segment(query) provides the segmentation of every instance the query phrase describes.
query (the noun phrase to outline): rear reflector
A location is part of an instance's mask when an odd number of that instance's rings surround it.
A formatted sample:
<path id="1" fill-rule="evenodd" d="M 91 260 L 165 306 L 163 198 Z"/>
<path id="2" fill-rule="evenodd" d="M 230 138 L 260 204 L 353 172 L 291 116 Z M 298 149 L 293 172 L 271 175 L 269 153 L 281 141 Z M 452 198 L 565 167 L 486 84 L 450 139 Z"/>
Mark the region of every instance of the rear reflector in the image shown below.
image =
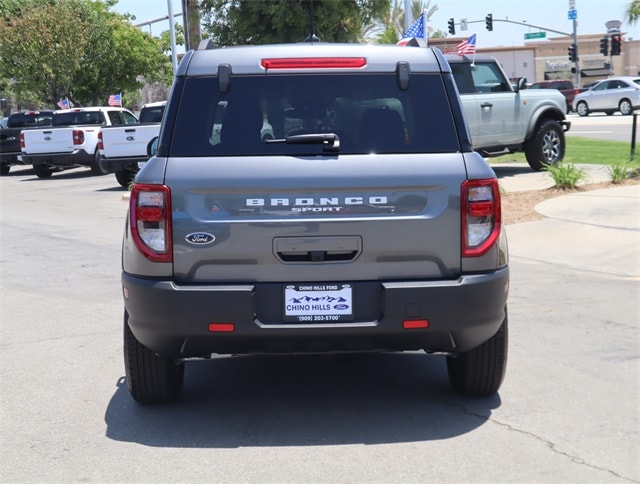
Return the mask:
<path id="1" fill-rule="evenodd" d="M 208 330 L 211 332 L 234 332 L 235 330 L 235 324 L 231 323 L 212 323 L 208 325 Z"/>
<path id="2" fill-rule="evenodd" d="M 406 329 L 424 329 L 429 327 L 429 321 L 427 320 L 407 320 L 403 321 L 403 328 Z"/>
<path id="3" fill-rule="evenodd" d="M 360 68 L 366 66 L 366 58 L 362 57 L 348 58 L 332 58 L 292 58 L 270 59 L 262 59 L 261 64 L 263 68 L 268 69 L 322 69 L 345 68 Z"/>

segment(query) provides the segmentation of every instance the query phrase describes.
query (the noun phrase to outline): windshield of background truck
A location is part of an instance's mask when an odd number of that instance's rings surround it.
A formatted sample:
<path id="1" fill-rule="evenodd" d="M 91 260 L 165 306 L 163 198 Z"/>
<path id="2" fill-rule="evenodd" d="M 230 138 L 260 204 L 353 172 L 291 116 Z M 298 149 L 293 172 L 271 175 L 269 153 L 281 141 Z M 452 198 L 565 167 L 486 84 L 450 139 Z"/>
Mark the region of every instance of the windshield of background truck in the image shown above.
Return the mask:
<path id="1" fill-rule="evenodd" d="M 247 155 L 321 155 L 323 150 L 319 143 L 284 143 L 287 137 L 303 134 L 335 133 L 339 139 L 339 154 L 391 153 L 425 153 L 454 152 L 460 150 L 454 121 L 442 77 L 438 74 L 412 73 L 406 90 L 399 89 L 396 73 L 364 75 L 360 73 L 356 76 L 350 74 L 245 76 L 232 77 L 229 92 L 219 92 L 217 77 L 186 78 L 168 155 L 175 157 Z"/>

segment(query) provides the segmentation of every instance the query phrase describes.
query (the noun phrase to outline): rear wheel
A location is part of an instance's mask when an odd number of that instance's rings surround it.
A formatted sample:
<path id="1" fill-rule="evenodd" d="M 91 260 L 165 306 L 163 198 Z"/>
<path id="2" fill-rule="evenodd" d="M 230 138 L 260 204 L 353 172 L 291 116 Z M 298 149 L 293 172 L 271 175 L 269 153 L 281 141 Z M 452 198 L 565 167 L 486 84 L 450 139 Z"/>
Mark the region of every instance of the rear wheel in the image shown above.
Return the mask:
<path id="1" fill-rule="evenodd" d="M 94 154 L 93 160 L 91 162 L 90 166 L 92 174 L 97 175 L 104 175 L 108 173 L 108 171 L 102 166 L 100 158 L 100 154 L 98 150 L 96 150 Z"/>
<path id="2" fill-rule="evenodd" d="M 628 99 L 624 99 L 620 101 L 619 106 L 619 111 L 624 115 L 629 115 L 632 113 L 633 109 L 631 103 Z"/>
<path id="3" fill-rule="evenodd" d="M 576 113 L 577 111 L 578 115 L 584 117 L 584 116 L 588 116 L 589 112 L 586 102 L 582 101 L 577 104 L 576 109 Z"/>
<path id="4" fill-rule="evenodd" d="M 114 172 L 116 179 L 121 186 L 128 188 L 130 184 L 133 180 L 136 174 L 136 172 L 132 170 L 128 169 L 121 169 L 123 170 L 118 170 Z"/>
<path id="5" fill-rule="evenodd" d="M 159 355 L 145 347 L 135 338 L 128 324 L 128 314 L 125 310 L 124 323 L 124 355 L 125 371 L 128 388 L 132 396 L 137 402 L 145 404 L 159 404 L 173 402 L 179 398 L 182 388 L 184 376 L 184 363 L 177 363 L 173 359 Z"/>
<path id="6" fill-rule="evenodd" d="M 48 178 L 52 176 L 53 170 L 52 168 L 45 164 L 33 164 L 33 169 L 36 175 L 40 178 Z"/>
<path id="7" fill-rule="evenodd" d="M 10 170 L 10 165 L 0 165 L 0 175 L 2 175 L 3 176 L 8 174 Z"/>
<path id="8" fill-rule="evenodd" d="M 539 171 L 550 165 L 553 165 L 559 162 L 564 158 L 565 148 L 565 139 L 562 127 L 556 120 L 547 120 L 537 127 L 530 139 L 525 142 L 524 148 L 527 161 L 534 170 Z"/>
<path id="9" fill-rule="evenodd" d="M 466 396 L 480 397 L 494 395 L 499 389 L 505 376 L 508 350 L 508 321 L 507 310 L 505 306 L 505 317 L 499 330 L 493 337 L 478 347 L 453 357 L 447 357 L 447 366 L 450 382 L 455 391 Z"/>

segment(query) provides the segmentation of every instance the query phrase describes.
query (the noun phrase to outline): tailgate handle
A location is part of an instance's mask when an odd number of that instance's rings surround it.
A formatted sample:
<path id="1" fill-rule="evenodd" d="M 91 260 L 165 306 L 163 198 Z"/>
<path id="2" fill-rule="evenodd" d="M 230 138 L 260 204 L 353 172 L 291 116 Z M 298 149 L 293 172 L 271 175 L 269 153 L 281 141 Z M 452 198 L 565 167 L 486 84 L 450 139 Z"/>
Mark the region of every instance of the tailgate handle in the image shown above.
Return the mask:
<path id="1" fill-rule="evenodd" d="M 284 263 L 323 263 L 350 262 L 356 259 L 361 252 L 362 242 L 360 236 L 336 237 L 332 237 L 300 237 L 278 238 L 274 239 L 274 253 L 279 260 Z"/>

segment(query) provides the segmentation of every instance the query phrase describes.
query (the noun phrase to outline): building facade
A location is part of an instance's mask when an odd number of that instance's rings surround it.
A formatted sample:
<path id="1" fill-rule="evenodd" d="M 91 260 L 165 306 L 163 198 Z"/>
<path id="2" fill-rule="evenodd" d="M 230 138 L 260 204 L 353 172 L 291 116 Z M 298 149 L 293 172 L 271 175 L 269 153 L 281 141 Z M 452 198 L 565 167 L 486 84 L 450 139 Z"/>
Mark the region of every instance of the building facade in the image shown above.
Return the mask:
<path id="1" fill-rule="evenodd" d="M 523 45 L 507 47 L 478 47 L 476 52 L 491 55 L 498 59 L 506 73 L 513 80 L 525 76 L 528 82 L 535 82 L 552 79 L 571 79 L 576 85 L 576 76 L 579 80 L 579 87 L 616 75 L 640 76 L 640 40 L 624 40 L 626 34 L 622 32 L 621 55 L 605 56 L 600 52 L 600 41 L 605 34 L 578 35 L 578 77 L 576 75 L 574 62 L 569 61 L 569 46 L 574 42 L 571 36 L 554 37 L 543 41 L 529 41 Z M 467 37 L 429 38 L 429 46 L 437 47 L 446 53 L 455 52 L 458 44 Z M 609 50 L 612 45 L 609 37 Z"/>

